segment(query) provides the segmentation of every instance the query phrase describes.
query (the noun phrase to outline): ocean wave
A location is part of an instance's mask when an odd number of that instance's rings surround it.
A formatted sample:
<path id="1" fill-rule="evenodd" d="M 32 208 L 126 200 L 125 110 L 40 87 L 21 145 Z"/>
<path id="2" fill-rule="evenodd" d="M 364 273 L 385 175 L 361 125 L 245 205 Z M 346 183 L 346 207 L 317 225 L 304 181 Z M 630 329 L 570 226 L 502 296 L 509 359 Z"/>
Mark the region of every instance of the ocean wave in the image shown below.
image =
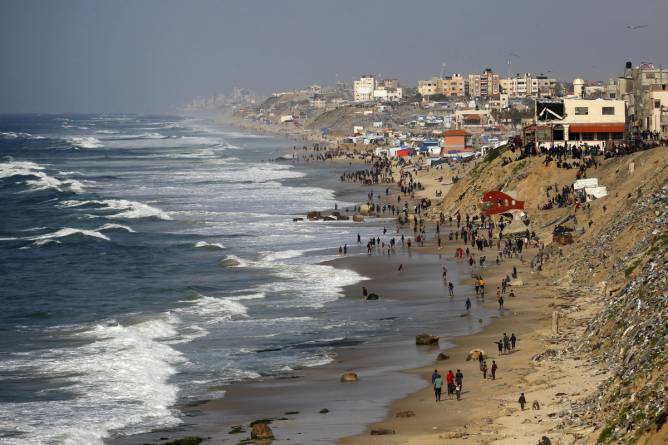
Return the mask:
<path id="1" fill-rule="evenodd" d="M 114 135 L 106 137 L 105 139 L 114 140 L 125 140 L 146 139 L 165 139 L 169 137 L 157 132 L 150 132 L 138 134 L 121 134 L 117 133 L 113 133 Z"/>
<path id="2" fill-rule="evenodd" d="M 200 241 L 195 244 L 195 247 L 199 248 L 203 248 L 211 250 L 220 250 L 225 249 L 225 246 L 220 243 L 212 243 L 204 241 Z"/>
<path id="3" fill-rule="evenodd" d="M 99 134 L 117 134 L 121 132 L 117 130 L 104 129 L 102 130 L 98 130 L 94 133 Z"/>
<path id="4" fill-rule="evenodd" d="M 110 230 L 123 230 L 134 234 L 134 229 L 124 225 L 109 223 L 95 229 L 90 230 L 65 227 L 49 233 L 23 238 L 25 240 L 34 241 L 33 246 L 38 247 L 49 245 L 49 243 L 55 241 L 59 238 L 64 238 L 75 235 L 86 236 L 110 241 L 110 238 L 102 232 Z M 60 244 L 60 240 L 56 242 Z"/>
<path id="5" fill-rule="evenodd" d="M 17 161 L 12 160 L 0 163 L 0 178 L 7 178 L 17 176 L 25 176 L 35 178 L 25 180 L 24 184 L 28 185 L 33 191 L 37 191 L 49 189 L 54 189 L 61 192 L 66 191 L 70 191 L 76 193 L 82 193 L 84 189 L 83 183 L 79 181 L 70 179 L 66 180 L 61 180 L 44 172 L 45 167 L 36 163 L 28 161 Z"/>
<path id="6" fill-rule="evenodd" d="M 312 249 L 296 250 L 290 250 L 274 252 L 262 252 L 264 261 L 274 262 L 279 260 L 290 259 L 302 256 L 306 253 L 319 250 L 321 250 L 317 248 Z"/>
<path id="7" fill-rule="evenodd" d="M 24 132 L 0 132 L 0 139 L 26 139 L 39 140 L 46 138 L 43 136 L 39 136 Z"/>
<path id="8" fill-rule="evenodd" d="M 115 230 L 124 230 L 131 233 L 132 233 L 136 232 L 131 228 L 125 225 L 110 223 L 108 223 L 96 229 L 96 231 Z"/>
<path id="9" fill-rule="evenodd" d="M 252 166 L 248 168 L 236 170 L 228 170 L 221 174 L 220 179 L 226 182 L 257 183 L 266 183 L 282 179 L 300 178 L 305 176 L 305 173 L 294 170 L 292 166 L 279 164 L 265 164 Z"/>
<path id="10" fill-rule="evenodd" d="M 102 142 L 98 139 L 94 137 L 86 136 L 88 137 L 75 137 L 65 140 L 74 147 L 72 148 L 86 148 L 86 149 L 103 147 Z"/>
<path id="11" fill-rule="evenodd" d="M 190 305 L 182 308 L 175 309 L 174 312 L 180 316 L 195 317 L 199 323 L 203 323 L 205 326 L 247 317 L 247 307 L 238 301 L 230 298 L 219 298 L 202 295 Z"/>
<path id="12" fill-rule="evenodd" d="M 49 239 L 62 238 L 74 235 L 82 235 L 105 240 L 110 242 L 110 238 L 100 232 L 96 230 L 92 230 L 80 229 L 65 227 L 54 232 L 49 233 L 32 237 L 24 238 L 27 240 L 37 241 Z"/>
<path id="13" fill-rule="evenodd" d="M 114 323 L 97 325 L 72 336 L 84 340 L 88 343 L 77 348 L 38 350 L 22 356 L 17 355 L 3 364 L 8 368 L 44 378 L 59 377 L 68 380 L 67 390 L 77 395 L 74 399 L 0 404 L 0 418 L 11 419 L 13 428 L 26 433 L 13 443 L 102 444 L 112 431 L 122 429 L 130 434 L 176 426 L 181 422 L 171 407 L 177 401 L 178 387 L 168 381 L 176 372 L 176 365 L 185 361 L 181 353 L 162 341 L 177 335 L 175 328 L 162 318 L 129 325 Z"/>
<path id="14" fill-rule="evenodd" d="M 250 264 L 249 263 L 248 261 L 242 259 L 235 255 L 228 255 L 220 261 L 220 265 L 224 267 L 246 267 Z"/>
<path id="15" fill-rule="evenodd" d="M 115 210 L 121 212 L 109 215 L 103 215 L 103 217 L 111 219 L 128 219 L 149 218 L 153 217 L 164 220 L 172 220 L 172 217 L 160 209 L 140 202 L 120 199 L 109 199 L 105 200 L 89 200 L 83 201 L 71 200 L 63 201 L 58 205 L 62 208 L 73 208 L 87 206 L 98 206 L 100 210 Z"/>

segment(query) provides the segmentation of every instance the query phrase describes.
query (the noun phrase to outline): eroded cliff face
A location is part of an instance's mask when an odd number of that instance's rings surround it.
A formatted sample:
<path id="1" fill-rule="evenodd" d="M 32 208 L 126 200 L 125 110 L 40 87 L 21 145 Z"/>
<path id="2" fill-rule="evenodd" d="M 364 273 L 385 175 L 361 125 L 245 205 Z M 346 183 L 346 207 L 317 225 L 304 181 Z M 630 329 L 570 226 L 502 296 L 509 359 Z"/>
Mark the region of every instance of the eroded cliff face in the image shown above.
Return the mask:
<path id="1" fill-rule="evenodd" d="M 664 186 L 637 201 L 599 233 L 599 249 L 609 248 L 615 239 L 623 236 L 626 229 L 636 221 L 643 222 L 643 237 L 623 255 L 616 257 L 610 275 L 624 275 L 625 283 L 621 289 L 614 289 L 601 299 L 602 309 L 589 323 L 582 337 L 570 347 L 573 352 L 587 353 L 591 360 L 610 370 L 611 376 L 578 410 L 581 415 L 590 414 L 590 419 L 598 428 L 594 437 L 588 440 L 592 443 L 666 443 L 668 406 L 666 395 L 668 383 L 668 186 Z"/>
<path id="2" fill-rule="evenodd" d="M 668 177 L 668 147 L 659 148 L 603 161 L 594 169 L 588 169 L 587 176 L 599 178 L 599 183 L 608 187 L 608 196 L 582 208 L 538 209 L 549 185 L 566 186 L 575 179 L 575 171 L 545 165 L 541 157 L 509 162 L 503 157 L 512 157 L 512 153 L 506 150 L 478 162 L 451 191 L 440 207 L 447 213 L 458 210 L 476 215 L 476 206 L 482 193 L 491 189 L 517 191 L 517 198 L 524 201 L 531 220 L 531 230 L 535 230 L 545 244 L 543 274 L 553 282 L 555 292 L 568 296 L 569 303 L 554 308 L 562 314 L 562 330 L 552 340 L 561 347 L 552 347 L 536 357 L 536 361 L 546 360 L 557 365 L 563 360 L 574 360 L 594 366 L 598 374 L 608 376 L 594 393 L 582 400 L 572 400 L 569 409 L 554 414 L 559 420 L 557 429 L 579 431 L 570 436 L 579 444 L 668 444 Z M 551 229 L 548 223 L 557 217 L 571 214 L 577 219 L 573 245 L 559 246 L 551 243 Z"/>

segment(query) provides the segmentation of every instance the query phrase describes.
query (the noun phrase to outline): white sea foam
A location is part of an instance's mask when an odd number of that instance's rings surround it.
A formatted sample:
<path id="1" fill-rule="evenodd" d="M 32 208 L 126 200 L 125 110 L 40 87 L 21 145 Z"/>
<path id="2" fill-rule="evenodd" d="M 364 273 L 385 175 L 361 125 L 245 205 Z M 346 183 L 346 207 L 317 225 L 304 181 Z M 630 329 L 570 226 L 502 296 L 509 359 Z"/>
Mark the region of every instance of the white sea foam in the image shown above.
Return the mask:
<path id="1" fill-rule="evenodd" d="M 40 350 L 12 357 L 2 364 L 8 369 L 29 373 L 34 377 L 62 376 L 71 383 L 66 388 L 77 395 L 75 399 L 63 400 L 0 404 L 0 425 L 5 429 L 17 429 L 27 434 L 17 439 L 3 439 L 3 443 L 24 444 L 60 443 L 68 445 L 101 444 L 111 430 L 122 429 L 134 433 L 175 426 L 181 422 L 170 407 L 176 402 L 178 388 L 168 381 L 176 372 L 175 365 L 184 362 L 182 354 L 162 341 L 178 335 L 175 328 L 162 318 L 131 325 L 100 324 L 74 336 L 91 342 L 77 348 Z"/>
<path id="2" fill-rule="evenodd" d="M 92 237 L 101 239 L 109 241 L 111 239 L 99 231 L 94 230 L 90 230 L 80 229 L 66 227 L 53 232 L 49 233 L 32 237 L 25 238 L 25 239 L 34 241 L 59 238 L 62 238 L 74 235 L 80 235 Z"/>
<path id="3" fill-rule="evenodd" d="M 39 136 L 33 135 L 29 133 L 23 132 L 0 132 L 0 139 L 36 139 L 34 140 L 42 139 L 46 139 L 42 136 Z"/>
<path id="4" fill-rule="evenodd" d="M 75 148 L 85 148 L 87 149 L 104 147 L 101 141 L 94 137 L 88 136 L 86 137 L 75 137 L 67 139 L 67 142 L 71 144 Z"/>
<path id="5" fill-rule="evenodd" d="M 225 267 L 245 267 L 249 266 L 249 262 L 235 255 L 227 255 L 225 258 L 220 261 L 220 264 Z"/>
<path id="6" fill-rule="evenodd" d="M 260 183 L 274 181 L 281 179 L 297 178 L 304 177 L 305 173 L 294 170 L 291 166 L 278 164 L 261 164 L 243 169 L 235 170 L 228 170 L 221 174 L 221 179 L 226 182 L 247 182 Z"/>
<path id="7" fill-rule="evenodd" d="M 272 252 L 263 252 L 263 258 L 265 261 L 274 262 L 280 260 L 295 258 L 303 255 L 308 252 L 313 251 L 320 250 L 316 248 L 312 249 L 296 250 L 291 250 Z"/>
<path id="8" fill-rule="evenodd" d="M 223 249 L 226 247 L 220 243 L 214 243 L 202 241 L 200 241 L 195 244 L 195 247 L 200 248 L 212 249 L 215 250 L 219 249 Z"/>
<path id="9" fill-rule="evenodd" d="M 106 216 L 108 218 L 115 218 L 130 219 L 154 217 L 165 220 L 171 220 L 172 218 L 165 212 L 158 208 L 140 202 L 118 199 L 103 200 L 102 202 L 106 208 L 116 210 L 123 210 L 119 213 Z"/>
<path id="10" fill-rule="evenodd" d="M 238 301 L 227 298 L 219 298 L 207 296 L 201 296 L 190 305 L 183 308 L 176 309 L 174 312 L 180 316 L 196 317 L 199 323 L 203 323 L 206 326 L 232 320 L 236 318 L 247 318 L 247 307 Z"/>
<path id="11" fill-rule="evenodd" d="M 72 200 L 63 201 L 58 205 L 62 208 L 74 208 L 83 206 L 94 205 L 103 210 L 116 210 L 121 212 L 108 215 L 102 215 L 106 218 L 115 219 L 131 219 L 155 217 L 164 220 L 171 220 L 172 218 L 165 212 L 158 208 L 140 202 L 120 199 L 109 199 L 105 200 L 88 200 L 84 201 Z"/>
<path id="12" fill-rule="evenodd" d="M 105 137 L 105 139 L 116 140 L 123 140 L 144 139 L 165 139 L 169 137 L 157 132 L 149 132 L 137 134 L 120 134 L 118 132 L 114 133 L 108 133 L 113 135 Z"/>
<path id="13" fill-rule="evenodd" d="M 114 230 L 124 230 L 131 233 L 132 233 L 136 232 L 131 228 L 125 225 L 110 223 L 108 223 L 96 229 L 97 231 Z"/>
<path id="14" fill-rule="evenodd" d="M 116 134 L 121 133 L 117 130 L 104 129 L 102 130 L 97 130 L 96 133 L 99 134 Z"/>
<path id="15" fill-rule="evenodd" d="M 27 179 L 23 182 L 34 191 L 53 189 L 60 191 L 70 191 L 76 193 L 81 193 L 84 189 L 83 183 L 79 181 L 70 179 L 62 180 L 49 175 L 43 171 L 46 167 L 29 161 L 12 161 L 0 163 L 0 178 L 6 178 L 16 176 L 27 176 L 34 179 Z"/>

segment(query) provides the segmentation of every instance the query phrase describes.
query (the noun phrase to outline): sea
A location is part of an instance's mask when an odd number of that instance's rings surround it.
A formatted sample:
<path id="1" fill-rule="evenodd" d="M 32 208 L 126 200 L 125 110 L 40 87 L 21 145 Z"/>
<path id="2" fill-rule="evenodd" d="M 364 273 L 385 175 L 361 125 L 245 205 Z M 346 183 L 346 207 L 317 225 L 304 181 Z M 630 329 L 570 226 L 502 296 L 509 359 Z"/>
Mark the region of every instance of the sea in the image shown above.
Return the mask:
<path id="1" fill-rule="evenodd" d="M 1 115 L 0 126 L 0 442 L 4 444 L 101 444 L 105 439 L 172 427 L 184 422 L 176 403 L 225 396 L 224 386 L 236 382 L 280 376 L 301 369 L 325 364 L 333 360 L 333 349 L 393 328 L 377 321 L 380 315 L 353 310 L 341 303 L 342 287 L 362 282 L 366 277 L 320 263 L 335 258 L 340 245 L 379 234 L 377 224 L 292 221 L 310 210 L 350 208 L 368 192 L 352 189 L 343 198 L 333 190 L 337 177 L 346 166 L 310 165 L 275 160 L 299 142 L 223 128 L 206 118 L 126 115 Z"/>

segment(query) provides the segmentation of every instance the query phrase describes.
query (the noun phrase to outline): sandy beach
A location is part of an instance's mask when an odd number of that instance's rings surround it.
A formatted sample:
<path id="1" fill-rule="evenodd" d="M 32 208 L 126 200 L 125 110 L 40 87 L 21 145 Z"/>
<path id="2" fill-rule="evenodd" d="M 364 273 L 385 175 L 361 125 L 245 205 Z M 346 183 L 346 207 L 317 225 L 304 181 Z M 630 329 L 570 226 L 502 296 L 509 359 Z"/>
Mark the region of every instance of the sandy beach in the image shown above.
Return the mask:
<path id="1" fill-rule="evenodd" d="M 466 247 L 462 239 L 448 240 L 447 233 L 457 231 L 454 221 L 440 225 L 441 247 L 435 242 L 437 211 L 454 202 L 452 175 L 462 176 L 477 164 L 411 172 L 423 187 L 408 201 L 412 204 L 426 197 L 434 204 L 421 215 L 427 221 L 425 247 L 397 245 L 394 255 L 381 254 L 376 248 L 367 256 L 365 241 L 341 240 L 348 244 L 348 254 L 326 264 L 355 271 L 368 279 L 344 290 L 344 298 L 354 309 L 377 314 L 378 322 L 396 327 L 393 335 L 350 342 L 343 338 L 333 344 L 336 361 L 319 367 L 298 369 L 283 378 L 243 382 L 224 387 L 225 397 L 180 407 L 191 421 L 174 431 L 152 433 L 117 442 L 127 444 L 154 442 L 164 437 L 194 435 L 209 439 L 207 443 L 234 443 L 248 436 L 250 421 L 267 418 L 275 435 L 274 444 L 312 443 L 426 445 L 446 443 L 535 444 L 545 436 L 553 443 L 578 443 L 595 429 L 572 409 L 590 396 L 609 375 L 603 367 L 592 364 L 580 354 L 563 354 L 597 311 L 604 291 L 596 282 L 589 286 L 575 285 L 563 276 L 564 261 L 547 262 L 542 270 L 533 270 L 528 261 L 539 252 L 536 244 L 495 264 L 496 245 L 478 253 L 489 257 L 485 266 L 472 268 L 465 259 L 455 259 L 455 249 Z M 443 375 L 460 370 L 464 376 L 461 400 L 445 395 L 440 403 L 435 401 L 430 378 L 435 369 Z M 388 204 L 396 202 L 398 191 L 393 184 L 358 185 L 328 178 L 327 185 L 338 190 L 337 199 L 352 198 L 360 203 L 366 190 L 390 187 L 391 193 L 381 201 Z M 409 225 L 397 226 L 395 219 L 367 219 L 367 224 L 376 225 L 379 235 L 385 227 L 389 236 L 412 238 L 414 234 Z M 498 366 L 495 380 L 483 377 L 478 360 L 466 360 L 473 349 L 483 349 L 489 369 L 494 361 Z M 505 305 L 500 310 L 495 289 L 516 268 L 517 277 L 504 295 Z M 518 342 L 513 351 L 499 352 L 496 344 L 504 334 L 517 336 Z M 424 333 L 441 337 L 439 346 L 415 346 L 415 336 Z M 483 276 L 487 283 L 485 299 L 476 296 L 472 271 Z M 360 161 L 346 158 L 332 161 L 351 171 L 369 167 Z M 454 296 L 448 296 L 447 284 L 441 276 L 444 266 L 455 286 Z M 339 378 L 345 372 L 356 372 L 360 381 L 341 384 Z M 381 297 L 375 301 L 364 301 L 362 286 Z M 528 405 L 522 410 L 517 400 L 523 392 Z M 560 312 L 559 325 L 554 325 L 553 312 Z M 464 303 L 468 297 L 473 304 L 468 314 Z M 399 166 L 393 165 L 394 178 L 399 178 Z M 446 360 L 435 360 L 440 353 L 448 355 Z"/>

